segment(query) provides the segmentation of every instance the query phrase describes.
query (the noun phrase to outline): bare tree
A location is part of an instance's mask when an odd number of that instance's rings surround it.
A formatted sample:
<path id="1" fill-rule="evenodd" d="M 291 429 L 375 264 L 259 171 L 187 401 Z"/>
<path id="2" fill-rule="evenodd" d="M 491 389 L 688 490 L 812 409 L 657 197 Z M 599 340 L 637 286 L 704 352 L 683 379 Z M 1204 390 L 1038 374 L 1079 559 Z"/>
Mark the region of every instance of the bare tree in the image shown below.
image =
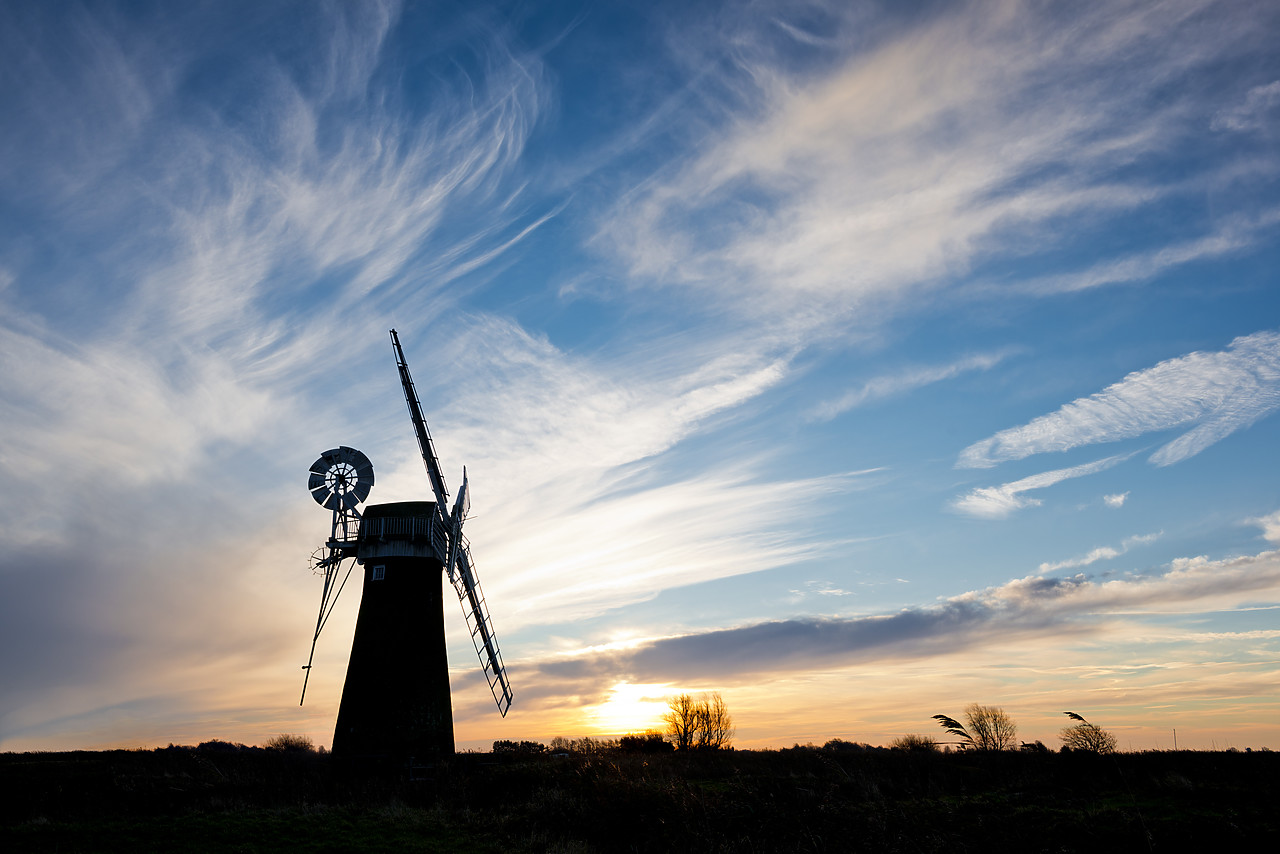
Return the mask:
<path id="1" fill-rule="evenodd" d="M 686 750 L 693 746 L 698 730 L 698 704 L 691 695 L 683 694 L 669 700 L 669 711 L 663 718 L 672 743 L 677 750 Z"/>
<path id="2" fill-rule="evenodd" d="M 969 723 L 969 729 L 973 734 L 976 747 L 981 750 L 1004 750 L 1017 748 L 1017 726 L 1002 708 L 973 704 L 965 709 L 966 719 Z"/>
<path id="3" fill-rule="evenodd" d="M 719 692 L 706 696 L 699 704 L 699 728 L 696 740 L 697 747 L 712 749 L 719 749 L 728 746 L 735 732 L 731 716 Z"/>
<path id="4" fill-rule="evenodd" d="M 735 731 L 731 716 L 723 699 L 718 692 L 696 699 L 687 694 L 678 695 L 669 701 L 669 711 L 664 717 L 671 743 L 679 750 L 694 748 L 717 749 L 729 746 Z"/>
<path id="5" fill-rule="evenodd" d="M 1011 718 L 999 707 L 971 704 L 965 710 L 966 727 L 954 719 L 942 714 L 932 716 L 948 732 L 962 739 L 961 747 L 979 750 L 1002 750 L 1013 749 L 1017 744 L 1016 739 L 1017 727 Z"/>
<path id="6" fill-rule="evenodd" d="M 1082 716 L 1073 712 L 1063 712 L 1070 718 L 1079 722 L 1075 725 L 1066 727 L 1059 733 L 1065 748 L 1098 753 L 1114 753 L 1117 748 L 1117 739 L 1114 734 L 1089 722 Z"/>

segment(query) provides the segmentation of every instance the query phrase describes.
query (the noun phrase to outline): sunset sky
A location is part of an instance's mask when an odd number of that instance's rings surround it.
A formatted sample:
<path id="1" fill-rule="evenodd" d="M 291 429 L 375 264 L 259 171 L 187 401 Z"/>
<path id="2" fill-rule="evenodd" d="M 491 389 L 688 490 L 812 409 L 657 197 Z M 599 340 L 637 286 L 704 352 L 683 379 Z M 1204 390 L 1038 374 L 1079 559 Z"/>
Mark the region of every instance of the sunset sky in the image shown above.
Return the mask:
<path id="1" fill-rule="evenodd" d="M 738 746 L 778 747 L 837 738 L 883 745 L 975 702 L 1003 706 L 1028 740 L 1055 746 L 1069 709 L 1115 731 L 1123 748 L 1195 748 L 1280 746 L 1280 3 L 1269 2 L 549 2 L 82 2 L 0 4 L 0 512 L 7 538 L 0 569 L 0 750 L 142 747 L 220 739 L 255 744 L 284 731 L 330 744 L 359 598 L 349 588 L 320 641 L 305 707 L 297 703 L 321 586 L 307 566 L 330 521 L 305 490 L 309 466 L 323 450 L 346 444 L 367 453 L 377 472 L 371 503 L 430 498 L 386 331 L 398 328 L 451 487 L 467 465 L 473 502 L 468 531 L 515 695 L 510 714 L 498 717 L 450 591 L 445 591 L 458 748 L 486 748 L 495 740 L 618 735 L 655 726 L 671 694 L 719 691 L 736 719 Z"/>

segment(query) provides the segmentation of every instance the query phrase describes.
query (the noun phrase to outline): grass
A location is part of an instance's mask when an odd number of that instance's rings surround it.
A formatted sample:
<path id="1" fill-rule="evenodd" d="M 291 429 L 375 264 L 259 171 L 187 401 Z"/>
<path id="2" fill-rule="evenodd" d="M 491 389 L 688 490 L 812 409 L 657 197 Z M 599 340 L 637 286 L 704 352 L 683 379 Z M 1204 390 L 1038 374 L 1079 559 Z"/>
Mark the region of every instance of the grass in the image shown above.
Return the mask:
<path id="1" fill-rule="evenodd" d="M 498 757 L 471 753 L 428 770 L 427 779 L 409 780 L 403 774 L 345 768 L 330 756 L 304 752 L 183 750 L 0 754 L 0 847 L 7 851 L 419 851 L 814 851 L 1077 851 L 1280 850 L 1280 820 L 1276 809 L 1280 754 L 1174 752 L 1097 756 L 1078 754 L 946 754 L 894 751 L 735 751 L 699 754 Z"/>

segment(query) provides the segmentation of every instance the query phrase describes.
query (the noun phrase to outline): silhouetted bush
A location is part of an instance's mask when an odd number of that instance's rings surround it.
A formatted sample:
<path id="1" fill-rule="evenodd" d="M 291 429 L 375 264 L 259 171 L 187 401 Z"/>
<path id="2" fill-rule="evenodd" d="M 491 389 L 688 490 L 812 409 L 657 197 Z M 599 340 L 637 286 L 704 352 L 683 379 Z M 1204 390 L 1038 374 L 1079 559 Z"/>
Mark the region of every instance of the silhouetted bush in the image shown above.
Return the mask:
<path id="1" fill-rule="evenodd" d="M 311 752 L 316 749 L 310 736 L 295 734 L 279 734 L 269 739 L 264 746 L 266 749 L 297 752 Z"/>
<path id="2" fill-rule="evenodd" d="M 661 733 L 655 732 L 648 732 L 642 735 L 633 734 L 622 737 L 619 742 L 619 747 L 623 752 L 653 754 L 670 752 L 674 750 L 674 745 L 665 739 Z"/>
<path id="3" fill-rule="evenodd" d="M 201 752 L 216 753 L 233 753 L 257 750 L 261 748 L 250 747 L 241 743 L 232 743 L 214 739 L 199 744 L 196 749 Z"/>
<path id="4" fill-rule="evenodd" d="M 527 740 L 518 742 L 506 740 L 493 741 L 492 753 L 496 755 L 519 756 L 536 756 L 547 752 L 547 747 L 541 743 Z"/>
<path id="5" fill-rule="evenodd" d="M 620 742 L 615 739 L 609 739 L 586 737 L 571 739 L 557 735 L 551 742 L 550 751 L 557 753 L 570 753 L 588 756 L 596 756 L 619 750 Z"/>
<path id="6" fill-rule="evenodd" d="M 892 749 L 899 750 L 939 752 L 939 745 L 932 739 L 922 734 L 910 733 L 894 739 L 890 746 Z"/>
<path id="7" fill-rule="evenodd" d="M 838 738 L 833 738 L 826 742 L 822 747 L 822 751 L 833 752 L 866 752 L 870 750 L 879 749 L 867 744 L 852 742 Z"/>

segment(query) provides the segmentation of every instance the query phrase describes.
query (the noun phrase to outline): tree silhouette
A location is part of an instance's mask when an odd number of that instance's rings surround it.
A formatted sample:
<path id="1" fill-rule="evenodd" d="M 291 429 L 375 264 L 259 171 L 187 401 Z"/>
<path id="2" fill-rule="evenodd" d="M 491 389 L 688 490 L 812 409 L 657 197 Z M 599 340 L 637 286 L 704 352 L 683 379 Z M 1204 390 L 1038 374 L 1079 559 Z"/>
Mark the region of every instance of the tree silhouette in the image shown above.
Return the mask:
<path id="1" fill-rule="evenodd" d="M 667 732 L 676 750 L 687 750 L 693 746 L 698 727 L 698 715 L 697 702 L 690 694 L 681 694 L 669 700 L 669 712 L 662 717 L 667 726 Z"/>
<path id="2" fill-rule="evenodd" d="M 999 707 L 987 706 L 974 703 L 965 708 L 965 718 L 967 727 L 951 717 L 940 714 L 931 716 L 949 733 L 962 739 L 961 747 L 978 750 L 1004 750 L 1013 748 L 1016 744 L 1017 727 L 1011 718 Z"/>
<path id="3" fill-rule="evenodd" d="M 1080 722 L 1075 725 L 1066 727 L 1059 733 L 1065 748 L 1098 753 L 1114 753 L 1117 748 L 1117 739 L 1114 734 L 1091 723 L 1076 712 L 1063 712 L 1068 718 Z"/>
<path id="4" fill-rule="evenodd" d="M 669 710 L 663 719 L 667 726 L 667 733 L 676 750 L 687 750 L 692 748 L 717 749 L 729 746 L 735 731 L 731 716 L 720 694 L 713 693 L 698 700 L 688 694 L 680 694 L 669 701 Z"/>
<path id="5" fill-rule="evenodd" d="M 728 746 L 735 731 L 731 717 L 723 700 L 719 693 L 713 693 L 699 704 L 698 727 L 696 746 L 701 748 L 718 749 Z"/>

